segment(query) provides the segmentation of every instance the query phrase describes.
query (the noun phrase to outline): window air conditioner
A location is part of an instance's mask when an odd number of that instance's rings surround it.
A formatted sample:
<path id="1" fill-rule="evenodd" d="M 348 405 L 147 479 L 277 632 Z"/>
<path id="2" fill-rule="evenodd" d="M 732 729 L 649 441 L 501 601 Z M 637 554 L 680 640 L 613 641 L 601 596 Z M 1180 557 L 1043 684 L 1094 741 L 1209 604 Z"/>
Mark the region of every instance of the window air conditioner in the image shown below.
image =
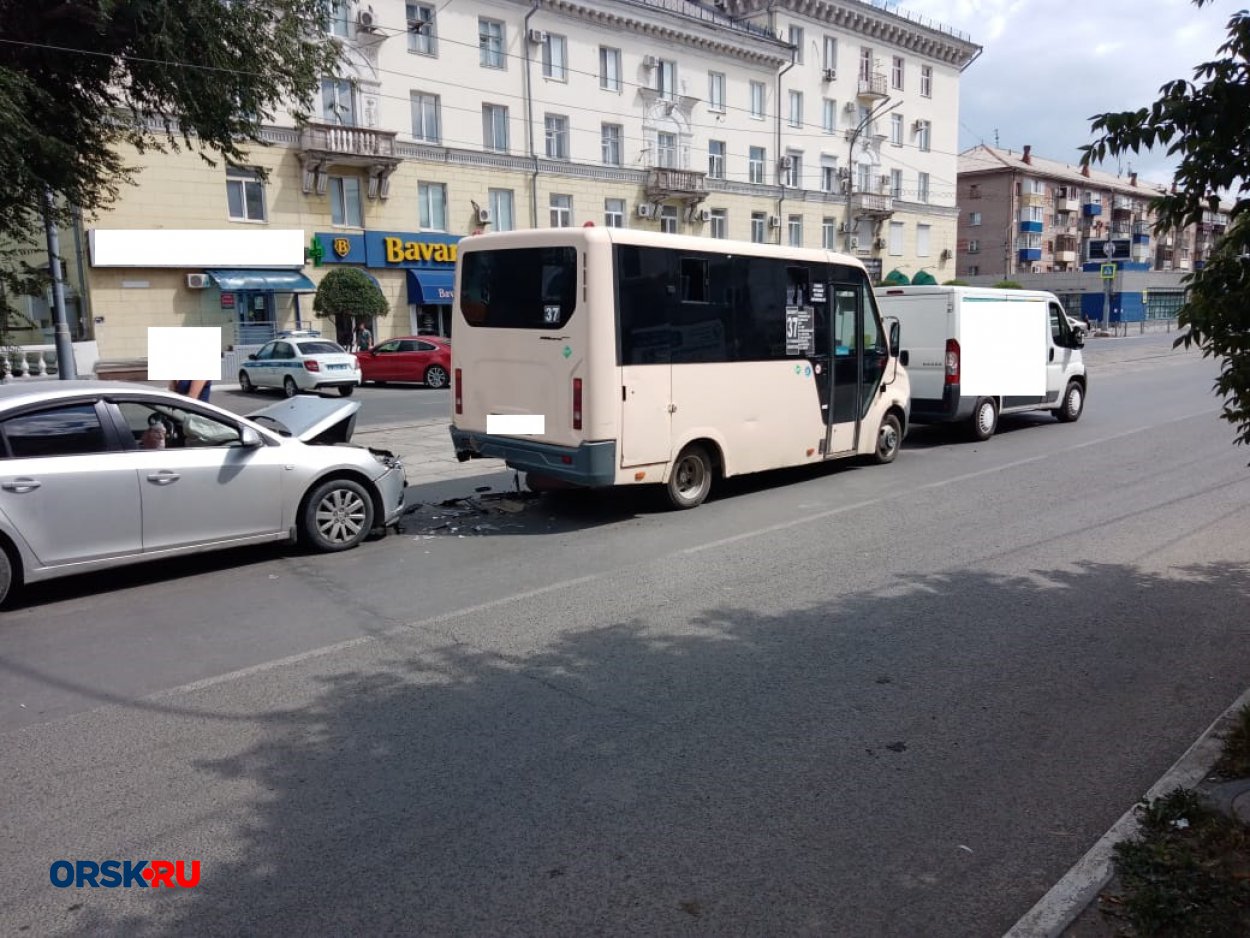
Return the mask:
<path id="1" fill-rule="evenodd" d="M 186 275 L 186 284 L 189 289 L 204 289 L 210 286 L 210 279 L 208 275 L 203 273 L 190 273 Z"/>
<path id="2" fill-rule="evenodd" d="M 822 81 L 829 82 L 836 80 L 836 69 L 830 68 L 822 69 Z"/>
<path id="3" fill-rule="evenodd" d="M 357 11 L 356 22 L 357 28 L 362 31 L 369 32 L 375 31 L 377 27 L 377 23 L 376 16 L 371 6 L 361 8 Z"/>
<path id="4" fill-rule="evenodd" d="M 776 229 L 780 228 L 782 223 L 780 217 L 772 214 L 768 219 L 769 228 Z"/>
<path id="5" fill-rule="evenodd" d="M 658 63 L 657 57 L 653 55 L 644 55 L 642 64 L 644 68 L 653 69 L 657 67 Z"/>
<path id="6" fill-rule="evenodd" d="M 784 156 L 780 158 L 778 165 L 782 171 L 790 171 L 793 166 L 793 159 L 789 156 Z"/>
<path id="7" fill-rule="evenodd" d="M 701 222 L 709 222 L 712 216 L 710 209 L 702 209 L 698 211 L 698 220 Z"/>
<path id="8" fill-rule="evenodd" d="M 912 129 L 914 132 L 918 132 L 921 130 L 925 123 L 923 120 L 915 120 L 912 125 Z"/>
<path id="9" fill-rule="evenodd" d="M 477 221 L 482 224 L 490 224 L 491 218 L 489 210 L 484 208 L 477 209 Z"/>
<path id="10" fill-rule="evenodd" d="M 856 113 L 856 106 L 853 101 L 849 101 L 845 104 L 843 109 L 845 113 L 850 114 Z"/>
<path id="11" fill-rule="evenodd" d="M 854 229 L 846 223 L 844 222 L 839 224 L 838 228 L 838 232 L 842 234 L 849 234 Z"/>
<path id="12" fill-rule="evenodd" d="M 886 242 L 884 238 L 877 238 L 875 242 L 875 247 L 878 249 L 884 249 L 886 246 Z"/>
<path id="13" fill-rule="evenodd" d="M 858 236 L 852 235 L 849 239 L 849 250 L 853 251 L 857 251 L 859 248 L 859 240 Z"/>
<path id="14" fill-rule="evenodd" d="M 648 218 L 652 217 L 653 211 L 652 206 L 648 203 L 640 203 L 637 207 L 637 215 L 642 218 Z"/>
<path id="15" fill-rule="evenodd" d="M 536 44 L 540 44 L 544 43 L 546 39 L 546 35 L 542 30 L 534 29 L 530 29 L 528 33 L 529 42 Z"/>

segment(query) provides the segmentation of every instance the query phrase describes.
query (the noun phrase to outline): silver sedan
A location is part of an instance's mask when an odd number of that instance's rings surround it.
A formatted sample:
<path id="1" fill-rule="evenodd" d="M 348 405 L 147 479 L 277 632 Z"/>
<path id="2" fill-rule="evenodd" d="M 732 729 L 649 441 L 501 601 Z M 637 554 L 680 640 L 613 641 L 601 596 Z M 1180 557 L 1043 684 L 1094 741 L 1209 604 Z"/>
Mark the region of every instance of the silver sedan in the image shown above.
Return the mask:
<path id="1" fill-rule="evenodd" d="M 295 397 L 244 418 L 214 406 L 145 385 L 95 381 L 56 381 L 0 386 L 0 602 L 16 586 L 75 573 L 227 547 L 281 540 L 300 541 L 319 551 L 339 551 L 356 546 L 371 532 L 395 524 L 401 515 L 406 482 L 401 462 L 389 453 L 349 444 L 359 403 L 318 397 Z"/>

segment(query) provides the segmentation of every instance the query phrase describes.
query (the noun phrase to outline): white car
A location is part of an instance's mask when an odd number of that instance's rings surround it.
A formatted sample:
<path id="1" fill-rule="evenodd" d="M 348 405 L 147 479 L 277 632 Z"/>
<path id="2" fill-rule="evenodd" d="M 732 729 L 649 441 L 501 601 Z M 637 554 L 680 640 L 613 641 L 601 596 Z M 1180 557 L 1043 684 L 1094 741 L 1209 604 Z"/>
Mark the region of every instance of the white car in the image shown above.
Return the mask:
<path id="1" fill-rule="evenodd" d="M 148 560 L 271 541 L 298 540 L 321 552 L 353 548 L 372 532 L 397 524 L 403 509 L 406 480 L 401 462 L 390 453 L 348 443 L 360 403 L 305 396 L 280 402 L 244 418 L 209 404 L 145 385 L 105 381 L 55 381 L 0 386 L 0 599 L 20 584 Z"/>
<path id="2" fill-rule="evenodd" d="M 361 382 L 361 374 L 356 357 L 330 339 L 299 336 L 284 336 L 268 343 L 242 363 L 238 377 L 242 390 L 249 393 L 261 388 L 281 388 L 289 399 L 301 391 L 319 391 L 325 389 L 337 389 L 343 397 L 349 396 Z"/>

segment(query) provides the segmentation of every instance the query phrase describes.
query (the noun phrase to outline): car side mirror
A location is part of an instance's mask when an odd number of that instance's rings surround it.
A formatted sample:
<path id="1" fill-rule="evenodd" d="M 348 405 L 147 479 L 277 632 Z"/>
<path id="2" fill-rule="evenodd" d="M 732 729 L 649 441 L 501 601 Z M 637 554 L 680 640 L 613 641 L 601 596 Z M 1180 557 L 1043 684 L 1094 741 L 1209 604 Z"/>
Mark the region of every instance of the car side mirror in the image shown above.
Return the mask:
<path id="1" fill-rule="evenodd" d="M 910 355 L 908 350 L 902 350 L 899 354 L 899 360 L 901 364 L 906 368 L 909 364 Z"/>
<path id="2" fill-rule="evenodd" d="M 1074 329 L 1072 337 L 1072 347 L 1076 349 L 1084 348 L 1084 331 L 1080 329 Z"/>
<path id="3" fill-rule="evenodd" d="M 251 427 L 244 426 L 241 429 L 240 441 L 243 448 L 256 448 L 263 445 L 263 440 L 259 433 Z"/>
<path id="4" fill-rule="evenodd" d="M 898 320 L 894 320 L 890 322 L 889 331 L 889 345 L 892 355 L 897 356 L 899 353 L 901 333 L 901 326 Z"/>
<path id="5" fill-rule="evenodd" d="M 251 361 L 257 360 L 257 357 L 255 353 L 253 353 L 248 355 L 248 360 L 253 360 Z"/>

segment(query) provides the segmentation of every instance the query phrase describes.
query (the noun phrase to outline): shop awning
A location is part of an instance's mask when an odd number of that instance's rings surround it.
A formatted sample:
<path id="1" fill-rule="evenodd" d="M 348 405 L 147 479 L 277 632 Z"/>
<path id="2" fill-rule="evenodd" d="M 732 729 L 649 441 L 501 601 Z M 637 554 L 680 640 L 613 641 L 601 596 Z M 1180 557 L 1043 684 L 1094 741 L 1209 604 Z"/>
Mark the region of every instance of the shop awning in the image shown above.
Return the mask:
<path id="1" fill-rule="evenodd" d="M 316 285 L 298 269 L 285 270 L 277 269 L 264 270 L 260 269 L 217 269 L 206 271 L 209 276 L 222 290 L 229 291 L 249 290 L 294 293 L 316 293 Z"/>
<path id="2" fill-rule="evenodd" d="M 407 286 L 409 303 L 416 305 L 451 305 L 454 294 L 454 270 L 421 270 L 407 269 Z"/>

